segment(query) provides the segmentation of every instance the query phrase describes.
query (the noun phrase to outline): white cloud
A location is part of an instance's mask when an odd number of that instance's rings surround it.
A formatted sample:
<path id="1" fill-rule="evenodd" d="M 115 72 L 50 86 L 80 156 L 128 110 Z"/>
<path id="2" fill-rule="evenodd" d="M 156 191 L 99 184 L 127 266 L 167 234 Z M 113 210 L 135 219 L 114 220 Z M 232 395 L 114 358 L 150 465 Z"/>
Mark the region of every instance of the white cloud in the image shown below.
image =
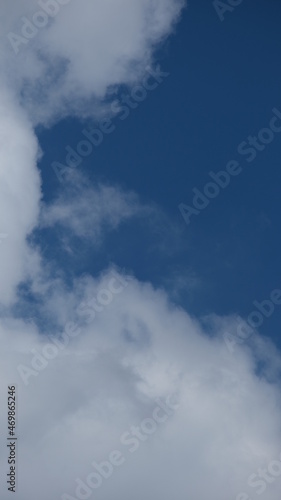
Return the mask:
<path id="1" fill-rule="evenodd" d="M 8 235 L 4 242 L 1 237 L 1 270 L 0 301 L 7 306 L 15 300 L 16 287 L 32 270 L 32 262 L 38 266 L 39 256 L 26 244 L 26 238 L 38 223 L 39 203 L 41 197 L 39 176 L 36 166 L 39 150 L 31 124 L 45 124 L 75 112 L 80 116 L 95 115 L 106 112 L 107 106 L 103 101 L 109 90 L 121 83 L 134 83 L 151 60 L 155 44 L 170 33 L 172 25 L 177 19 L 183 4 L 183 0 L 140 0 L 133 2 L 126 0 L 91 1 L 93 0 L 60 2 L 59 12 L 50 18 L 45 28 L 32 32 L 32 27 L 27 28 L 27 19 L 32 22 L 40 9 L 39 2 L 32 0 L 22 0 L 12 3 L 1 0 L 2 12 L 0 23 L 2 42 L 0 54 L 0 94 L 1 116 L 0 121 L 1 159 L 1 216 L 0 233 Z M 116 225 L 121 215 L 128 217 L 128 201 L 116 196 L 116 211 L 120 210 L 120 216 L 107 216 L 111 224 Z M 11 32 L 18 36 L 25 36 L 25 43 L 20 44 L 16 55 L 11 43 Z M 71 219 L 61 209 L 58 205 L 48 212 L 50 217 Z M 70 223 L 76 232 L 80 230 L 75 215 Z M 54 4 L 46 0 L 43 4 Z M 76 217 L 80 209 L 77 205 Z M 26 38 L 29 29 L 31 34 Z"/>
<path id="2" fill-rule="evenodd" d="M 145 246 L 147 251 L 155 251 L 163 253 L 173 253 L 181 243 L 181 230 L 178 224 L 167 215 L 160 207 L 153 203 L 145 203 L 134 191 L 127 191 L 118 186 L 106 185 L 101 183 L 91 186 L 88 179 L 78 172 L 72 170 L 72 174 L 68 176 L 68 181 L 55 199 L 48 203 L 41 203 L 40 228 L 58 228 L 60 243 L 69 254 L 73 253 L 72 247 L 73 237 L 79 238 L 84 245 L 90 244 L 92 248 L 99 248 L 104 243 L 107 235 L 117 230 L 124 223 L 138 224 L 145 234 L 149 236 L 149 247 Z"/>
<path id="3" fill-rule="evenodd" d="M 7 304 L 11 301 L 15 293 L 16 287 L 20 281 L 24 279 L 27 266 L 32 254 L 26 242 L 26 237 L 35 227 L 39 213 L 40 191 L 40 177 L 36 165 L 38 154 L 38 146 L 36 138 L 32 129 L 22 110 L 14 104 L 13 98 L 9 92 L 1 86 L 0 91 L 0 132 L 1 154 L 0 177 L 0 232 L 7 235 L 5 239 L 1 239 L 0 254 L 0 302 Z"/>
<path id="4" fill-rule="evenodd" d="M 134 217 L 147 214 L 151 211 L 148 207 L 142 206 L 137 197 L 133 192 L 126 192 L 117 187 L 103 185 L 99 184 L 93 187 L 89 186 L 88 182 L 80 175 L 75 175 L 64 188 L 56 200 L 49 204 L 42 206 L 41 222 L 40 225 L 42 228 L 51 227 L 58 225 L 61 229 L 66 229 L 70 236 L 77 236 L 81 238 L 92 240 L 95 245 L 99 245 L 102 241 L 103 236 L 105 232 L 117 229 L 122 222 Z"/>
<path id="5" fill-rule="evenodd" d="M 45 122 L 56 117 L 74 112 L 85 115 L 94 115 L 98 113 L 99 105 L 111 88 L 121 84 L 131 84 L 136 82 L 144 72 L 147 65 L 151 63 L 155 46 L 170 33 L 173 25 L 178 18 L 184 4 L 184 0 L 138 0 L 133 2 L 129 0 L 95 0 L 85 0 L 81 3 L 77 0 L 71 0 L 65 5 L 61 5 L 58 14 L 51 18 L 45 29 L 37 29 L 32 38 L 18 46 L 17 56 L 8 38 L 9 32 L 20 36 L 25 25 L 22 16 L 32 21 L 32 17 L 38 10 L 38 2 L 25 0 L 18 3 L 16 8 L 6 3 L 1 30 L 4 35 L 4 48 L 2 58 L 2 65 L 8 66 L 11 78 L 10 85 L 16 85 L 18 90 L 23 91 L 23 104 L 29 111 L 34 122 Z M 89 99 L 93 103 L 89 107 Z"/>
<path id="6" fill-rule="evenodd" d="M 94 305 L 79 307 L 82 289 L 85 303 L 97 296 L 99 290 L 107 288 L 110 276 L 106 274 L 100 279 L 77 282 L 74 294 L 60 302 L 60 313 L 72 320 L 74 312 L 81 331 L 37 376 L 31 375 L 26 387 L 18 374 L 16 379 L 19 401 L 18 424 L 19 444 L 18 463 L 20 496 L 21 500 L 39 497 L 43 500 L 54 498 L 61 499 L 64 492 L 75 497 L 76 478 L 86 481 L 87 476 L 94 470 L 90 463 L 105 461 L 113 450 L 120 450 L 125 460 L 90 498 L 139 499 L 157 497 L 167 500 L 173 496 L 179 500 L 189 497 L 213 500 L 235 499 L 240 491 L 247 491 L 254 496 L 255 488 L 247 486 L 248 477 L 280 456 L 280 389 L 275 380 L 268 383 L 265 368 L 264 377 L 257 373 L 255 360 L 249 351 L 240 349 L 234 357 L 229 353 L 221 337 L 215 335 L 213 339 L 204 334 L 199 324 L 184 311 L 176 308 L 163 293 L 134 280 L 118 294 L 91 320 Z M 33 356 L 31 348 L 41 353 L 48 339 L 25 322 L 6 319 L 1 322 L 1 355 L 2 405 L 6 396 L 6 384 L 14 382 L 19 363 L 30 367 Z M 138 450 L 131 454 L 132 443 L 120 443 L 120 436 L 126 432 L 131 435 L 131 426 L 140 425 L 144 419 L 151 418 L 158 397 L 164 400 L 170 394 L 177 395 L 180 407 L 144 442 L 139 441 Z M 277 500 L 279 493 L 278 482 L 267 486 L 266 500 Z M 264 342 L 259 362 L 270 352 L 270 347 Z M 5 467 L 6 453 L 4 445 L 1 457 L 1 468 Z M 2 413 L 0 426 L 5 429 L 5 418 Z M 223 327 L 232 329 L 232 319 Z M 276 362 L 280 362 L 279 355 L 275 352 Z"/>
<path id="7" fill-rule="evenodd" d="M 232 357 L 218 334 L 211 339 L 203 333 L 200 325 L 185 312 L 175 307 L 164 293 L 134 280 L 89 322 L 87 306 L 108 283 L 107 273 L 100 279 L 84 278 L 70 290 L 59 280 L 48 279 L 39 254 L 27 242 L 27 237 L 38 225 L 40 209 L 40 177 L 36 168 L 39 150 L 31 124 L 46 124 L 71 112 L 83 116 L 104 112 L 104 101 L 118 84 L 133 84 L 152 61 L 154 46 L 170 33 L 183 5 L 182 0 L 97 0 L 71 1 L 41 30 L 15 54 L 6 36 L 10 32 L 21 33 L 22 16 L 32 17 L 38 10 L 38 2 L 19 0 L 15 2 L 2 1 L 3 10 L 0 25 L 4 37 L 0 58 L 0 130 L 1 152 L 0 183 L 0 234 L 8 234 L 0 247 L 1 259 L 0 303 L 9 306 L 15 300 L 17 285 L 28 276 L 32 277 L 34 288 L 45 302 L 38 312 L 49 319 L 43 330 L 32 323 L 5 314 L 0 321 L 0 341 L 1 409 L 7 405 L 7 386 L 16 382 L 18 397 L 18 496 L 19 500 L 63 498 L 63 492 L 75 496 L 75 479 L 85 480 L 92 469 L 91 462 L 106 460 L 111 450 L 122 448 L 127 461 L 93 493 L 92 498 L 125 500 L 146 498 L 218 500 L 235 499 L 240 491 L 254 492 L 247 484 L 248 477 L 280 456 L 280 389 L 277 384 L 277 372 L 270 367 L 280 367 L 280 356 L 268 343 L 255 336 L 257 347 L 253 352 L 242 348 Z M 94 222 L 98 237 L 104 222 L 114 229 L 122 220 L 138 213 L 139 205 L 133 195 L 102 187 L 83 190 L 85 197 L 71 206 L 63 196 L 43 214 L 44 225 L 62 223 L 80 236 Z M 63 325 L 68 319 L 82 322 L 81 331 L 41 372 L 31 375 L 28 386 L 24 385 L 17 371 L 19 364 L 29 366 L 35 351 L 40 353 L 46 344 L 46 333 L 56 337 L 60 333 L 50 325 Z M 120 440 L 120 436 L 153 414 L 157 398 L 165 399 L 168 394 L 177 394 L 180 406 L 134 454 Z M 7 469 L 6 418 L 4 410 L 0 416 L 1 441 L 0 464 L 2 472 Z M 279 494 L 278 479 L 267 487 L 266 500 L 277 500 Z M 216 325 L 215 332 L 234 329 L 234 320 L 228 318 Z M 87 201 L 95 195 L 94 215 L 88 216 Z M 0 497 L 6 500 L 11 497 L 4 486 Z M 264 368 L 262 373 L 256 369 L 262 364 Z"/>

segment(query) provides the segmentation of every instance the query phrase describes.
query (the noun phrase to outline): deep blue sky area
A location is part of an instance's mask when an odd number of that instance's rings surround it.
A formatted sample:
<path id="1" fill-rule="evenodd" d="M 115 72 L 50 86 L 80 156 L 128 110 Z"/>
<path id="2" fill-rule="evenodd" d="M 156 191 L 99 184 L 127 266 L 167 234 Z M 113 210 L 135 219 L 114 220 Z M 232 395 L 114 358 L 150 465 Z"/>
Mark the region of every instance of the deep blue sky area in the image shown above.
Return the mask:
<path id="1" fill-rule="evenodd" d="M 211 0 L 198 1 L 192 0 L 173 36 L 165 43 L 157 57 L 162 69 L 171 74 L 124 120 L 114 119 L 115 129 L 78 168 L 89 176 L 92 182 L 99 180 L 135 191 L 144 203 L 155 203 L 166 213 L 170 220 L 158 233 L 146 228 L 146 223 L 124 224 L 119 231 L 107 237 L 103 248 L 99 251 L 91 248 L 75 253 L 71 267 L 76 275 L 86 272 L 98 273 L 110 262 L 131 269 L 139 279 L 150 279 L 157 285 L 170 286 L 173 279 L 182 275 L 185 281 L 175 298 L 194 315 L 238 313 L 246 317 L 254 308 L 253 301 L 269 298 L 272 289 L 281 288 L 281 233 L 280 218 L 281 170 L 281 132 L 250 162 L 237 151 L 238 145 L 250 136 L 257 136 L 260 130 L 269 126 L 273 108 L 281 109 L 281 65 L 280 61 L 281 37 L 280 27 L 281 3 L 277 0 L 245 0 L 231 12 L 226 12 L 224 21 L 220 21 Z M 45 200 L 53 198 L 65 185 L 59 183 L 51 167 L 53 161 L 65 162 L 65 145 L 76 146 L 82 136 L 83 125 L 75 119 L 64 121 L 47 131 L 40 131 L 39 138 L 44 154 L 41 164 Z M 210 179 L 208 172 L 224 170 L 229 160 L 237 160 L 243 170 L 199 215 L 190 217 L 190 225 L 186 224 L 178 208 L 179 203 L 192 204 L 193 188 L 201 190 Z M 273 315 L 264 322 L 260 331 L 278 340 L 281 315 L 281 306 L 277 306 Z M 46 240 L 46 252 L 61 260 L 71 258 L 54 251 L 55 238 L 43 233 Z"/>

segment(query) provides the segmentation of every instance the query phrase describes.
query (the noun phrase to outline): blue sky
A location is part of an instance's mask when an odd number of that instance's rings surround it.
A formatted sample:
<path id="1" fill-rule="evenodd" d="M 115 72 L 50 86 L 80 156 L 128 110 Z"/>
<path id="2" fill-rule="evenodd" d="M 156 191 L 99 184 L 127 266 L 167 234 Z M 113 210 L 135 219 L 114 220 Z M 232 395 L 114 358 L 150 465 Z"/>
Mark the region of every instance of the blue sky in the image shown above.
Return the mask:
<path id="1" fill-rule="evenodd" d="M 18 406 L 16 431 L 18 438 L 16 493 L 18 500 L 132 500 L 154 499 L 231 500 L 280 499 L 281 454 L 280 331 L 281 311 L 280 154 L 281 150 L 280 37 L 280 3 L 276 1 L 218 0 L 204 2 L 169 0 L 20 0 L 16 5 L 6 2 L 1 19 L 0 98 L 0 406 L 6 409 L 8 385 L 15 384 Z M 7 418 L 4 410 L 0 416 L 0 469 L 9 472 L 6 449 Z M 0 497 L 11 498 L 6 483 L 2 481 Z"/>
<path id="2" fill-rule="evenodd" d="M 281 134 L 277 134 L 273 142 L 250 164 L 237 151 L 238 145 L 250 135 L 256 135 L 260 129 L 267 126 L 272 116 L 272 108 L 276 107 L 281 111 L 280 88 L 280 67 L 277 62 L 280 49 L 279 25 L 280 5 L 276 2 L 257 1 L 254 6 L 245 0 L 231 12 L 225 12 L 225 20 L 221 22 L 211 2 L 203 4 L 190 3 L 174 33 L 159 50 L 158 59 L 163 71 L 169 74 L 125 120 L 114 119 L 115 129 L 79 168 L 91 178 L 118 184 L 139 194 L 143 201 L 156 203 L 179 229 L 177 241 L 173 232 L 165 234 L 166 246 L 174 251 L 158 250 L 156 238 L 144 227 L 130 225 L 114 235 L 93 259 L 90 249 L 86 260 L 74 259 L 74 267 L 77 273 L 100 270 L 111 260 L 123 268 L 129 267 L 138 278 L 164 285 L 180 273 L 193 277 L 191 289 L 188 282 L 176 299 L 196 315 L 238 313 L 246 316 L 253 310 L 252 301 L 267 299 L 272 290 L 280 286 L 280 262 L 281 240 L 278 228 L 280 209 L 280 179 L 279 156 L 281 149 Z M 40 164 L 44 182 L 44 196 L 51 199 L 60 186 L 51 167 L 53 160 L 64 162 L 66 145 L 76 146 L 81 138 L 82 124 L 77 120 L 69 119 L 38 135 L 45 154 Z M 223 170 L 229 160 L 241 160 L 244 170 L 199 216 L 192 216 L 190 225 L 186 226 L 178 208 L 179 203 L 190 204 L 193 197 L 192 188 L 201 189 L 209 179 L 208 172 Z M 277 309 L 274 315 L 263 325 L 262 331 L 278 340 L 281 311 Z"/>

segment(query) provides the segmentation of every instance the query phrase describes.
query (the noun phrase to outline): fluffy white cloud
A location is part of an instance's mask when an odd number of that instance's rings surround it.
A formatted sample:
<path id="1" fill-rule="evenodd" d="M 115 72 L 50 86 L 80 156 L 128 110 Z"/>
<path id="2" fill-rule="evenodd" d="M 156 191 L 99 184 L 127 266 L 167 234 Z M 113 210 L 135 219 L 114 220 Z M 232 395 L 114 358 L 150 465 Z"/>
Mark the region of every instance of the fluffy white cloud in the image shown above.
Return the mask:
<path id="1" fill-rule="evenodd" d="M 7 304 L 13 299 L 18 283 L 25 278 L 28 266 L 33 257 L 33 253 L 26 242 L 27 235 L 31 233 L 37 222 L 39 212 L 40 192 L 40 177 L 36 165 L 39 152 L 37 141 L 32 128 L 24 113 L 14 102 L 14 97 L 4 88 L 0 85 L 0 134 L 1 152 L 0 175 L 0 233 L 6 237 L 1 237 L 0 256 L 0 303 Z"/>
<path id="2" fill-rule="evenodd" d="M 35 19 L 40 8 L 36 0 L 19 0 L 13 3 L 2 0 L 1 31 L 3 35 L 0 57 L 0 130 L 1 152 L 0 183 L 0 231 L 2 235 L 0 299 L 1 305 L 8 306 L 15 302 L 17 285 L 29 276 L 41 301 L 36 323 L 14 317 L 6 312 L 0 322 L 0 341 L 1 409 L 7 405 L 7 386 L 16 383 L 18 399 L 18 453 L 17 457 L 18 499 L 29 500 L 33 498 L 71 500 L 76 498 L 125 499 L 162 498 L 224 500 L 249 500 L 247 495 L 237 497 L 240 491 L 248 492 L 251 499 L 265 487 L 267 500 L 277 500 L 280 490 L 279 477 L 271 475 L 271 484 L 263 478 L 255 485 L 259 468 L 268 468 L 280 455 L 280 389 L 276 379 L 281 357 L 269 344 L 255 336 L 253 351 L 242 347 L 232 356 L 217 333 L 211 339 L 202 330 L 201 326 L 185 312 L 175 307 L 163 292 L 129 278 L 126 287 L 122 277 L 106 273 L 99 279 L 86 277 L 69 290 L 62 280 L 47 279 L 48 266 L 27 242 L 27 237 L 38 224 L 41 198 L 40 179 L 36 166 L 40 150 L 31 124 L 46 124 L 67 114 L 76 113 L 83 117 L 107 112 L 107 104 L 119 83 L 134 84 L 152 61 L 154 47 L 170 33 L 183 5 L 183 0 L 76 0 L 40 3 L 61 6 L 47 21 L 45 28 L 36 29 L 26 23 Z M 103 187 L 92 189 L 81 186 L 83 198 L 71 204 L 64 194 L 42 212 L 42 225 L 62 224 L 79 236 L 88 232 L 90 223 L 95 225 L 94 237 L 98 239 L 104 223 L 111 228 L 142 210 L 134 195 Z M 110 468 L 110 478 L 105 479 L 91 463 L 107 460 L 112 450 L 120 450 L 124 464 Z M 4 410 L 0 416 L 1 440 L 0 465 L 2 471 L 7 471 L 6 418 Z M 215 319 L 215 333 L 234 330 L 235 319 Z M 95 486 L 94 481 L 101 483 L 99 488 L 76 491 L 78 479 Z M 1 498 L 8 500 L 10 494 L 2 482 Z M 94 197 L 94 214 L 89 216 L 88 205 Z M 138 431 L 131 426 L 141 426 L 141 437 L 131 436 Z M 174 397 L 179 406 L 169 409 Z M 11 38 L 11 32 L 25 39 Z M 253 473 L 251 486 L 246 483 Z M 47 320 L 41 329 L 42 318 Z"/>
<path id="3" fill-rule="evenodd" d="M 257 360 L 246 348 L 238 349 L 235 355 L 230 354 L 220 335 L 209 338 L 202 330 L 200 324 L 172 304 L 163 292 L 131 279 L 119 282 L 110 272 L 95 280 L 89 278 L 77 283 L 73 294 L 61 300 L 58 308 L 67 320 L 68 345 L 46 348 L 46 343 L 54 345 L 52 338 L 58 337 L 58 331 L 49 331 L 51 338 L 40 335 L 35 326 L 10 319 L 1 322 L 1 355 L 2 405 L 6 397 L 6 384 L 16 382 L 19 400 L 18 433 L 20 437 L 18 459 L 20 500 L 39 497 L 43 500 L 76 498 L 125 499 L 161 498 L 167 500 L 172 496 L 180 500 L 188 497 L 214 500 L 237 499 L 239 492 L 249 492 L 249 498 L 254 498 L 259 488 L 247 484 L 249 477 L 279 458 L 281 450 L 280 405 L 280 388 L 275 380 L 268 381 L 266 364 L 262 373 L 258 369 L 258 363 L 264 362 L 271 347 L 264 342 Z M 105 461 L 114 450 L 120 451 L 124 460 L 120 466 L 114 466 L 108 479 L 93 475 L 93 484 L 101 483 L 99 488 L 89 488 L 86 496 L 76 496 L 77 478 L 91 485 L 89 475 L 97 471 L 91 463 Z M 281 475 L 268 484 L 264 478 L 267 500 L 278 500 Z M 179 405 L 175 410 L 156 410 L 160 402 L 166 402 L 169 395 L 168 402 Z M 1 454 L 1 469 L 5 468 L 6 452 L 4 445 Z M 223 331 L 233 328 L 233 320 L 224 321 Z M 141 437 L 136 437 L 133 426 L 141 427 Z M 281 363 L 276 352 L 271 362 Z M 5 418 L 2 413 L 0 424 L 5 429 Z M 53 315 L 58 314 L 52 304 Z M 39 358 L 42 353 L 49 359 Z M 64 326 L 61 315 L 59 322 Z"/>
<path id="4" fill-rule="evenodd" d="M 24 106 L 28 109 L 34 122 L 45 122 L 56 117 L 74 112 L 85 115 L 95 115 L 100 111 L 100 104 L 109 92 L 118 85 L 135 83 L 143 73 L 146 66 L 152 62 L 154 49 L 170 32 L 184 5 L 184 0 L 100 0 L 85 0 L 81 3 L 77 0 L 61 1 L 55 2 L 59 12 L 48 17 L 45 28 L 32 27 L 35 15 L 36 23 L 40 2 L 27 0 L 11 5 L 6 2 L 4 15 L 0 22 L 3 39 L 2 65 L 9 68 L 10 84 L 16 86 L 22 93 Z M 49 5 L 50 13 L 53 0 L 42 0 L 41 5 Z M 15 38 L 20 35 L 23 40 Z"/>

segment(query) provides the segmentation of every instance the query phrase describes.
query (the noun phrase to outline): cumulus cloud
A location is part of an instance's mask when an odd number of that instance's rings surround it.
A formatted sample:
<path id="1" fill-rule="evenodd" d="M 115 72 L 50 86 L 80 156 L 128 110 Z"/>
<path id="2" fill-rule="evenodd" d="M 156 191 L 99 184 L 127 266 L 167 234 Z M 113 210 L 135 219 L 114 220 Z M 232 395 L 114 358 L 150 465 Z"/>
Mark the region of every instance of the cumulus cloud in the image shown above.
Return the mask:
<path id="1" fill-rule="evenodd" d="M 59 332 L 49 331 L 49 336 L 41 336 L 35 326 L 6 318 L 1 324 L 1 380 L 6 383 L 16 380 L 19 397 L 19 433 L 21 437 L 19 479 L 21 500 L 38 497 L 44 500 L 78 498 L 122 499 L 159 497 L 168 500 L 172 495 L 180 500 L 187 497 L 213 500 L 236 499 L 239 492 L 255 493 L 259 488 L 247 485 L 248 477 L 280 457 L 280 388 L 275 380 L 267 381 L 266 366 L 263 375 L 259 374 L 258 363 L 266 360 L 269 345 L 263 341 L 263 348 L 257 361 L 249 350 L 239 349 L 234 356 L 229 353 L 220 335 L 207 336 L 201 325 L 184 311 L 176 307 L 162 291 L 108 270 L 100 279 L 87 278 L 76 283 L 74 295 L 60 302 L 59 309 L 67 320 L 60 328 L 69 332 L 68 345 Z M 100 478 L 100 486 L 88 489 L 88 495 L 83 496 L 80 489 L 76 491 L 80 479 L 86 486 L 88 476 L 98 470 L 91 464 L 105 462 L 114 450 L 121 452 L 124 461 L 112 470 L 109 478 Z M 276 483 L 267 485 L 266 499 L 273 500 L 279 498 L 278 479 Z M 153 411 L 168 399 L 172 403 L 173 409 Z M 60 339 L 63 347 L 51 347 L 54 338 Z M 136 436 L 133 426 L 140 427 L 142 439 Z M 2 468 L 6 459 L 4 446 L 1 456 Z M 232 329 L 233 319 L 223 327 Z M 153 414 L 161 419 L 153 425 Z M 6 425 L 1 414 L 1 429 Z M 279 355 L 275 352 L 276 362 L 280 362 Z"/>
<path id="2" fill-rule="evenodd" d="M 21 93 L 23 105 L 28 109 L 34 122 L 46 122 L 55 118 L 73 113 L 81 115 L 96 115 L 102 111 L 99 106 L 103 103 L 103 111 L 108 93 L 121 84 L 134 84 L 145 71 L 145 67 L 153 62 L 153 50 L 170 33 L 182 10 L 185 0 L 140 0 L 132 2 L 131 0 L 98 0 L 94 3 L 90 0 L 57 1 L 58 12 L 49 16 L 44 29 L 33 27 L 33 20 L 43 4 L 51 13 L 52 0 L 32 1 L 17 1 L 16 5 L 5 2 L 5 13 L 1 19 L 4 47 L 0 65 L 10 69 L 5 73 L 11 84 Z M 22 37 L 24 41 L 17 40 L 17 36 Z"/>
<path id="3" fill-rule="evenodd" d="M 237 318 L 214 318 L 212 336 L 206 334 L 201 324 L 173 303 L 163 291 L 112 270 L 96 278 L 88 276 L 77 280 L 72 288 L 63 281 L 58 268 L 56 277 L 48 275 L 48 262 L 43 262 L 38 249 L 31 245 L 29 237 L 36 228 L 62 226 L 78 236 L 89 235 L 99 242 L 105 224 L 111 231 L 124 221 L 146 211 L 135 195 L 116 188 L 103 186 L 87 187 L 81 183 L 81 197 L 71 198 L 71 192 L 65 191 L 50 205 L 42 205 L 40 177 L 36 165 L 41 153 L 34 131 L 34 125 L 47 125 L 67 115 L 95 117 L 108 112 L 110 100 L 120 84 L 134 85 L 153 61 L 154 48 L 171 32 L 184 4 L 183 0 L 89 0 L 51 1 L 18 0 L 12 3 L 2 0 L 0 71 L 0 130 L 1 152 L 0 181 L 0 231 L 2 235 L 0 300 L 2 315 L 0 322 L 1 351 L 0 356 L 1 408 L 7 404 L 7 385 L 16 384 L 18 397 L 18 499 L 29 500 L 34 498 L 67 500 L 93 498 L 140 499 L 147 498 L 176 499 L 246 500 L 247 495 L 237 497 L 241 490 L 253 495 L 262 487 L 247 484 L 249 477 L 280 457 L 280 393 L 279 380 L 280 354 L 268 343 L 256 335 L 251 349 L 238 347 L 235 355 L 230 354 L 222 338 L 223 331 L 234 331 Z M 16 307 L 21 301 L 18 285 L 32 279 L 32 290 L 40 299 L 35 320 L 29 320 Z M 56 12 L 44 18 L 47 22 L 43 29 L 29 25 L 37 18 L 42 5 L 56 5 Z M 279 499 L 278 476 L 269 485 L 264 479 L 267 500 Z M 5 432 L 1 432 L 0 470 L 7 470 L 7 453 Z M 97 466 L 109 458 L 119 464 L 99 473 Z M 0 429 L 7 429 L 5 413 L 0 413 Z M 0 497 L 6 500 L 10 497 L 4 485 Z M 119 450 L 119 459 L 111 457 L 114 450 Z"/>
<path id="4" fill-rule="evenodd" d="M 15 104 L 13 97 L 7 89 L 0 86 L 0 131 L 1 153 L 0 178 L 0 232 L 7 237 L 1 240 L 0 253 L 0 302 L 7 305 L 13 299 L 18 283 L 26 277 L 29 262 L 33 259 L 33 252 L 27 244 L 26 238 L 36 226 L 39 213 L 40 194 L 40 177 L 36 165 L 39 154 L 38 144 L 33 130 L 22 109 Z"/>

